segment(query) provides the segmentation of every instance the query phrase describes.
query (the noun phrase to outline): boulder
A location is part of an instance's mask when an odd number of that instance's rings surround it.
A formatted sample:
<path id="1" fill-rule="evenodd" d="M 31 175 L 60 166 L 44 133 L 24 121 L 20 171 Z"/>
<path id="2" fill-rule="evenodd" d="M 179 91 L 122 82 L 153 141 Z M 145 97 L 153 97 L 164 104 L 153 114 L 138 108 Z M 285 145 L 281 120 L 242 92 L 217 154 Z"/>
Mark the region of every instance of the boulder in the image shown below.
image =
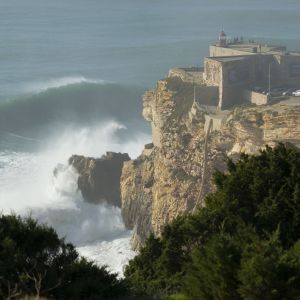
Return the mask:
<path id="1" fill-rule="evenodd" d="M 88 202 L 98 204 L 103 203 L 107 203 L 111 205 L 121 207 L 120 192 L 120 179 L 124 161 L 125 162 L 131 159 L 127 153 L 124 154 L 120 153 L 108 152 L 100 158 L 94 158 L 77 155 L 72 155 L 69 159 L 69 164 L 73 166 L 79 174 L 78 181 L 78 188 L 81 192 L 84 199 Z"/>

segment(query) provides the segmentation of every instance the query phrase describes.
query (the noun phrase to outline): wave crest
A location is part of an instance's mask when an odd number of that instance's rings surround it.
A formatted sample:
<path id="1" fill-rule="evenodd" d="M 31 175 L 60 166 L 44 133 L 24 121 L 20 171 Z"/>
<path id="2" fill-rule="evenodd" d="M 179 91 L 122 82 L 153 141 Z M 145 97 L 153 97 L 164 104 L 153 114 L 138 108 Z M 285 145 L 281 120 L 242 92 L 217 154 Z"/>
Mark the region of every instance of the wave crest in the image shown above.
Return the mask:
<path id="1" fill-rule="evenodd" d="M 22 91 L 22 92 L 27 93 L 38 93 L 46 91 L 49 89 L 58 88 L 76 84 L 86 83 L 103 84 L 108 83 L 110 82 L 100 79 L 95 79 L 87 78 L 83 76 L 67 76 L 63 77 L 51 79 L 44 81 L 39 81 L 32 83 L 28 83 L 23 86 Z"/>
<path id="2" fill-rule="evenodd" d="M 60 131 L 61 127 L 70 126 L 84 127 L 92 125 L 100 120 L 104 120 L 113 119 L 125 125 L 132 134 L 137 130 L 147 130 L 141 115 L 142 107 L 140 97 L 143 89 L 139 87 L 124 86 L 107 82 L 97 83 L 91 83 L 89 79 L 78 77 L 80 78 L 68 78 L 57 82 L 47 83 L 42 83 L 47 90 L 39 93 L 36 92 L 38 88 L 42 89 L 43 87 L 34 86 L 35 93 L 23 94 L 16 98 L 12 99 L 7 102 L 0 103 L 0 136 L 3 132 L 10 133 L 6 139 L 8 144 L 15 143 L 15 138 L 12 142 L 12 135 L 27 137 L 34 140 L 42 140 L 54 131 Z M 0 144 L 3 144 L 4 140 L 0 138 Z M 55 86 L 58 88 L 50 88 L 50 86 Z"/>

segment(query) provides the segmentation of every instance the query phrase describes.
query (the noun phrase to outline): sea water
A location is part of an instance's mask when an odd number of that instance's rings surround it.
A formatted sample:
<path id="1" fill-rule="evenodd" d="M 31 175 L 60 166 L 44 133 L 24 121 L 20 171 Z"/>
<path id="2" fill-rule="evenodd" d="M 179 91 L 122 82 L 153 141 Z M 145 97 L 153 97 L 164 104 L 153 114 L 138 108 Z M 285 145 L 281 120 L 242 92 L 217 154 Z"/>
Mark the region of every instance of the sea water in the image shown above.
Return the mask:
<path id="1" fill-rule="evenodd" d="M 141 97 L 144 90 L 153 86 L 157 80 L 165 76 L 169 68 L 176 66 L 200 66 L 208 52 L 208 44 L 215 41 L 221 28 L 231 37 L 240 37 L 278 44 L 285 44 L 290 48 L 300 50 L 300 24 L 299 20 L 300 4 L 298 0 L 279 1 L 275 0 L 68 0 L 61 1 L 57 0 L 0 0 L 0 208 L 3 213 L 15 212 L 25 216 L 30 214 L 41 222 L 53 226 L 61 237 L 75 244 L 81 254 L 93 259 L 100 264 L 106 264 L 113 271 L 122 274 L 122 268 L 135 254 L 130 248 L 130 231 L 124 227 L 119 208 L 106 205 L 97 206 L 84 202 L 76 184 L 78 174 L 66 162 L 72 154 L 100 157 L 107 151 L 127 152 L 133 158 L 137 157 L 145 143 L 152 141 L 148 124 L 141 117 L 142 106 Z M 53 171 L 58 164 L 65 165 L 64 171 L 55 176 Z"/>

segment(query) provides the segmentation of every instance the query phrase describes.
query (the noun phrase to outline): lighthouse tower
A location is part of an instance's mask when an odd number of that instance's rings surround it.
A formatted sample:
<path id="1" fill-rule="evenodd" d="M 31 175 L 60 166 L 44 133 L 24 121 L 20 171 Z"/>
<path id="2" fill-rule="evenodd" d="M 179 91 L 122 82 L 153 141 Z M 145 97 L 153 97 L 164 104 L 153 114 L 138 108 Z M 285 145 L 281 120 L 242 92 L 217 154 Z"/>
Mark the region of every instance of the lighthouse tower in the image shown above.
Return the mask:
<path id="1" fill-rule="evenodd" d="M 224 31 L 222 30 L 219 36 L 219 46 L 222 47 L 226 47 L 227 45 L 227 37 Z"/>

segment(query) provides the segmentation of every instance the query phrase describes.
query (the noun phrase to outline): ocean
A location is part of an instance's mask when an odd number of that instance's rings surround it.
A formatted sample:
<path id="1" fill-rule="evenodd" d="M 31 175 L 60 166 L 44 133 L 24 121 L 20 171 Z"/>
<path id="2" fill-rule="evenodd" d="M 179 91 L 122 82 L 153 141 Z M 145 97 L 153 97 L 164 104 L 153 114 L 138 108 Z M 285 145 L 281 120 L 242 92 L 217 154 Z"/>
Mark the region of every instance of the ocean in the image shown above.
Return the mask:
<path id="1" fill-rule="evenodd" d="M 123 267 L 135 254 L 130 248 L 130 232 L 124 227 L 119 208 L 103 205 L 95 206 L 84 202 L 76 185 L 77 175 L 72 168 L 67 168 L 57 176 L 52 175 L 57 164 L 66 164 L 69 157 L 73 154 L 99 157 L 107 151 L 127 152 L 133 158 L 137 157 L 145 144 L 151 141 L 150 127 L 142 118 L 142 94 L 167 74 L 169 68 L 176 66 L 200 66 L 208 51 L 208 45 L 216 40 L 220 30 L 224 29 L 228 36 L 286 45 L 291 49 L 300 50 L 300 2 L 296 0 L 279 1 L 275 0 L 123 0 L 8 0 L 0 0 L 0 208 L 3 213 L 15 212 L 25 216 L 30 215 L 54 227 L 60 235 L 75 244 L 81 254 L 108 266 L 113 271 L 122 274 Z"/>

